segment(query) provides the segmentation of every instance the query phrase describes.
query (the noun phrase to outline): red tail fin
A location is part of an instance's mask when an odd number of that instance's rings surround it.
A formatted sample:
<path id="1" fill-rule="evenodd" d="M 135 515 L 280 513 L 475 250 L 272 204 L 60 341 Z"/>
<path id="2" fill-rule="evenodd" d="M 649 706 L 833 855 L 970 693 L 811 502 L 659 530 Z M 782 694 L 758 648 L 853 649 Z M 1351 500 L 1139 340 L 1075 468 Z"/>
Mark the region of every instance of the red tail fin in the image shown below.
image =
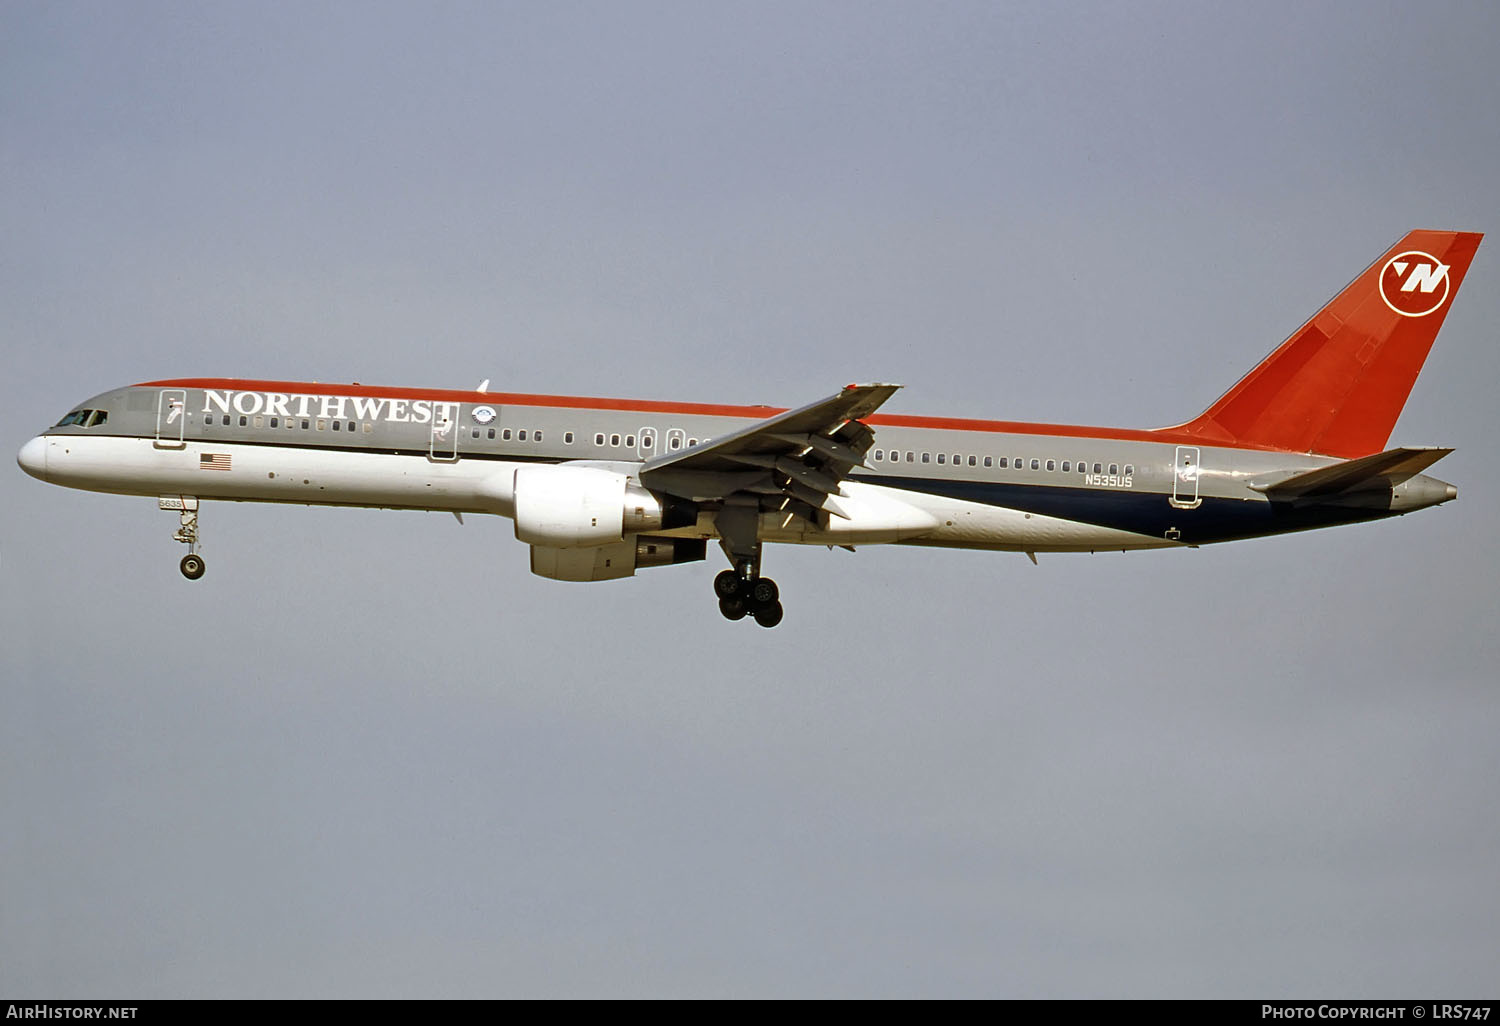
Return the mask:
<path id="1" fill-rule="evenodd" d="M 1200 416 L 1177 430 L 1216 441 L 1352 458 L 1382 451 L 1483 236 L 1479 233 L 1418 230 L 1407 235 L 1355 279 L 1327 305 Z"/>

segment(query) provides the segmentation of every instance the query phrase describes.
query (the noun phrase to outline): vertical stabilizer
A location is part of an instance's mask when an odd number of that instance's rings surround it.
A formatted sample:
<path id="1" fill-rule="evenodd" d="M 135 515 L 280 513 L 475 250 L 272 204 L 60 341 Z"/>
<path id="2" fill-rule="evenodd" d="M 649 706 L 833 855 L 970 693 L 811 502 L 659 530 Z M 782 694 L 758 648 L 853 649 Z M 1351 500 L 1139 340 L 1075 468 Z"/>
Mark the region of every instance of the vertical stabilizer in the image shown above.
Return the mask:
<path id="1" fill-rule="evenodd" d="M 1212 443 L 1238 444 L 1351 458 L 1382 452 L 1483 236 L 1479 233 L 1419 230 L 1408 233 L 1199 417 L 1177 429 Z"/>

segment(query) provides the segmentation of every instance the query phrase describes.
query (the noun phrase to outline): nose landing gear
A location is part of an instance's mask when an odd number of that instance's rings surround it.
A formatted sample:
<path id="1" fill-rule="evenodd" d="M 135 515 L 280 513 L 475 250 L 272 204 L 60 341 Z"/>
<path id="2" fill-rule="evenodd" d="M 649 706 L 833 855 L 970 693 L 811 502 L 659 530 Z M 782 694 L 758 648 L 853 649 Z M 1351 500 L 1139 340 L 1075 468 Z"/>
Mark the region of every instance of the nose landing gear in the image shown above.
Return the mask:
<path id="1" fill-rule="evenodd" d="M 181 573 L 189 580 L 196 580 L 202 577 L 206 570 L 205 560 L 197 552 L 199 540 L 198 527 L 198 500 L 193 497 L 160 497 L 159 502 L 160 509 L 179 511 L 180 527 L 173 535 L 173 540 L 186 544 L 189 550 L 187 555 L 183 557 L 179 564 Z"/>

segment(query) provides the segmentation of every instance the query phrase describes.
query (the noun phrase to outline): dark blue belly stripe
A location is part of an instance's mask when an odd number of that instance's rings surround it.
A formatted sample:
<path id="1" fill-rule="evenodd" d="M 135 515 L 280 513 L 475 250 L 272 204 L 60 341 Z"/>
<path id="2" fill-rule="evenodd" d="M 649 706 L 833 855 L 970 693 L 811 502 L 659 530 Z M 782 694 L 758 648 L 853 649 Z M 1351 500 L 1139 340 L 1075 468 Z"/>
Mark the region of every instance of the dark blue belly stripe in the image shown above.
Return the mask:
<path id="1" fill-rule="evenodd" d="M 1139 490 L 1077 487 L 864 475 L 851 476 L 861 482 L 1013 509 L 1160 538 L 1175 528 L 1182 543 L 1200 544 L 1246 538 L 1384 518 L 1393 514 L 1385 510 L 1331 506 L 1296 506 L 1257 499 L 1205 498 L 1196 509 L 1182 509 L 1171 506 L 1166 494 Z"/>

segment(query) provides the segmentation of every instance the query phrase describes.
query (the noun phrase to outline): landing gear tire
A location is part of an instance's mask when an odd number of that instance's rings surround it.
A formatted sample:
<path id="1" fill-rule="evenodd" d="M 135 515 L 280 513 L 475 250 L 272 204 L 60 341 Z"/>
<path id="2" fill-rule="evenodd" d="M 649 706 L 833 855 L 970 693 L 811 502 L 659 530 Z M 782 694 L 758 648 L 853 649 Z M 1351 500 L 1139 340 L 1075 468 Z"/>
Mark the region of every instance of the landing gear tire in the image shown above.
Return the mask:
<path id="1" fill-rule="evenodd" d="M 782 605 L 777 601 L 756 610 L 753 615 L 756 622 L 761 626 L 767 628 L 775 627 L 782 621 L 784 613 Z"/>
<path id="2" fill-rule="evenodd" d="M 758 607 L 769 607 L 775 605 L 779 597 L 779 589 L 773 579 L 762 577 L 751 582 L 749 592 L 752 602 Z"/>
<path id="3" fill-rule="evenodd" d="M 719 604 L 721 614 L 727 619 L 734 621 L 744 619 L 749 611 L 745 602 L 738 598 L 721 598 Z"/>
<path id="4" fill-rule="evenodd" d="M 742 590 L 742 582 L 735 570 L 724 570 L 715 577 L 714 584 L 715 593 L 721 600 L 737 598 Z"/>
<path id="5" fill-rule="evenodd" d="M 180 571 L 188 580 L 197 580 L 204 575 L 206 568 L 205 562 L 201 556 L 194 554 L 189 554 L 180 560 Z"/>

